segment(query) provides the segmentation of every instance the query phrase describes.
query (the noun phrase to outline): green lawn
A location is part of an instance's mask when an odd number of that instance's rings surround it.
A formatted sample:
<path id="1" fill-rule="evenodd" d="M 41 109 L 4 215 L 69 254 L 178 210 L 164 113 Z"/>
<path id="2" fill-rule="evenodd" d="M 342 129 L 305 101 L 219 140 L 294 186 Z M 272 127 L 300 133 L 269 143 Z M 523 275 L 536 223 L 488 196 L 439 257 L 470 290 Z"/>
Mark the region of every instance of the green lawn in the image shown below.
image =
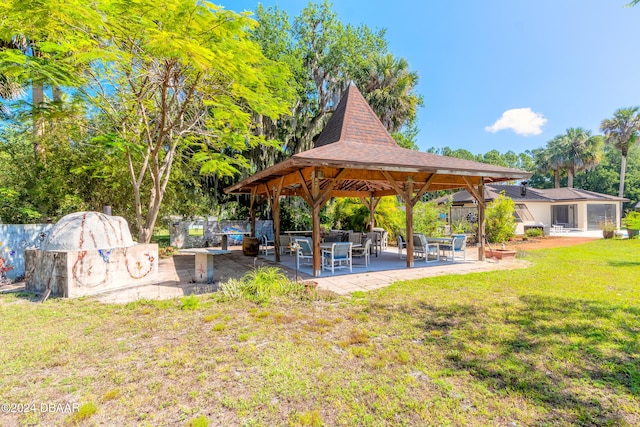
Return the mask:
<path id="1" fill-rule="evenodd" d="M 224 302 L 213 296 L 162 302 L 138 302 L 123 306 L 105 305 L 85 300 L 50 300 L 40 305 L 12 295 L 0 296 L 0 393 L 3 403 L 79 403 L 81 411 L 70 415 L 54 413 L 0 414 L 0 424 L 49 425 L 210 425 L 364 425 L 368 426 L 435 425 L 519 426 L 526 425 L 640 425 L 640 241 L 600 240 L 586 245 L 532 252 L 527 257 L 532 263 L 529 269 L 433 278 L 400 283 L 380 291 L 348 297 L 324 296 L 316 299 L 274 300 L 264 306 L 246 301 Z"/>

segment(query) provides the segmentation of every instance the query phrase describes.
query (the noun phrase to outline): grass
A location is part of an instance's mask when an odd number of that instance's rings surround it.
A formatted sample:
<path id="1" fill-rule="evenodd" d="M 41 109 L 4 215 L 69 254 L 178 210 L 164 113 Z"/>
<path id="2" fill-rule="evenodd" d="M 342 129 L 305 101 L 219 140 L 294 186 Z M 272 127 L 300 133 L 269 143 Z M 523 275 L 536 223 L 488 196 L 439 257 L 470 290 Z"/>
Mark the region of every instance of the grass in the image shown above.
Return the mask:
<path id="1" fill-rule="evenodd" d="M 337 425 L 390 426 L 413 425 L 531 425 L 640 426 L 640 241 L 600 240 L 586 245 L 528 252 L 528 269 L 439 277 L 403 282 L 372 293 L 358 293 L 351 297 L 289 298 L 274 296 L 259 304 L 242 298 L 223 301 L 216 295 L 170 301 L 141 301 L 122 306 L 100 304 L 92 301 L 51 299 L 38 305 L 16 295 L 0 295 L 0 343 L 0 394 L 5 402 L 76 402 L 88 409 L 82 415 L 56 414 L 0 414 L 0 424 L 45 425 L 285 425 L 302 426 Z"/>

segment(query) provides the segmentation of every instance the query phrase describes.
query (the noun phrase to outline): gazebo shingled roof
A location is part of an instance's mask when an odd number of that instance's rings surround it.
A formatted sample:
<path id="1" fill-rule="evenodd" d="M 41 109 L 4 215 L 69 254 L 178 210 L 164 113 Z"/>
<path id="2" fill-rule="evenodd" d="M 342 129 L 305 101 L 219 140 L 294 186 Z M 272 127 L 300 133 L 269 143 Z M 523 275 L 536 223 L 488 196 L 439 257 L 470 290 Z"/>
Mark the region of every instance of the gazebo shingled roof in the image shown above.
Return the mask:
<path id="1" fill-rule="evenodd" d="M 279 214 L 276 220 L 280 196 L 297 195 L 304 197 L 312 208 L 314 224 L 314 253 L 318 253 L 317 260 L 314 259 L 314 274 L 319 274 L 319 222 L 317 215 L 321 206 L 332 197 L 360 197 L 371 210 L 371 221 L 379 197 L 389 195 L 400 195 L 411 209 L 407 209 L 407 267 L 413 266 L 412 241 L 412 207 L 425 192 L 447 189 L 466 188 L 484 205 L 483 188 L 485 183 L 497 182 L 529 178 L 531 174 L 524 171 L 402 148 L 396 143 L 356 87 L 350 84 L 327 124 L 315 142 L 314 148 L 294 155 L 288 159 L 253 175 L 225 189 L 225 193 L 251 193 L 252 210 L 259 197 L 270 198 L 274 211 L 274 228 L 279 228 Z"/>
<path id="2" fill-rule="evenodd" d="M 255 174 L 224 190 L 228 193 L 250 193 L 252 187 L 291 173 L 305 167 L 327 167 L 340 169 L 345 167 L 356 170 L 381 171 L 409 173 L 437 174 L 429 190 L 464 188 L 468 186 L 461 176 L 475 177 L 482 176 L 485 182 L 497 182 L 528 178 L 531 174 L 524 171 L 407 149 L 399 146 L 384 127 L 355 85 L 350 85 L 328 123 L 316 141 L 313 149 L 293 155 L 291 158 Z M 361 190 L 363 196 L 370 196 L 370 190 L 386 193 L 377 195 L 395 194 L 383 175 L 376 173 L 368 175 L 369 181 L 383 181 L 368 185 Z M 352 183 L 346 182 L 338 186 L 334 191 L 347 190 L 353 187 Z M 365 181 L 362 176 L 355 180 Z"/>

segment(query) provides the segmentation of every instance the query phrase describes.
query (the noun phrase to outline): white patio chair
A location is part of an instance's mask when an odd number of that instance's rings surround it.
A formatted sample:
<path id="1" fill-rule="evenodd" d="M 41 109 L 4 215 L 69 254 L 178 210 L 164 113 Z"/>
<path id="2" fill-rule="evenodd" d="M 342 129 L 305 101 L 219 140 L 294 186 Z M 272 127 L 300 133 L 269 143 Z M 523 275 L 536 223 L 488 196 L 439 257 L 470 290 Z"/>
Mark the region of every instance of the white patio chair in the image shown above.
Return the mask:
<path id="1" fill-rule="evenodd" d="M 296 265 L 299 270 L 300 266 L 300 261 L 308 261 L 309 264 L 312 264 L 313 260 L 313 251 L 311 245 L 310 240 L 306 239 L 295 239 L 295 243 L 296 243 L 298 247 L 296 251 Z"/>
<path id="2" fill-rule="evenodd" d="M 372 245 L 371 239 L 367 239 L 364 245 L 364 246 L 352 248 L 352 258 L 359 258 L 364 257 L 365 263 L 365 267 L 368 267 L 370 260 L 370 251 L 371 243 Z"/>
<path id="3" fill-rule="evenodd" d="M 420 259 L 424 258 L 425 262 L 430 262 L 430 256 L 433 258 L 431 261 L 438 261 L 440 258 L 438 251 L 438 243 L 429 243 L 426 238 L 423 234 L 414 234 L 413 238 L 414 246 L 414 257 Z"/>
<path id="4" fill-rule="evenodd" d="M 274 242 L 271 238 L 270 240 L 267 235 L 263 235 L 261 239 L 261 248 L 260 250 L 264 256 L 265 255 L 273 254 L 275 249 Z"/>
<path id="5" fill-rule="evenodd" d="M 352 242 L 337 243 L 332 243 L 330 247 L 322 250 L 322 269 L 331 269 L 332 275 L 335 271 L 335 268 L 349 268 L 349 271 L 352 272 Z"/>
<path id="6" fill-rule="evenodd" d="M 452 244 L 440 244 L 440 249 L 444 254 L 449 252 L 450 256 L 444 256 L 451 261 L 455 261 L 456 254 L 461 254 L 464 261 L 466 261 L 466 246 L 467 236 L 463 234 L 452 235 Z"/>
<path id="7" fill-rule="evenodd" d="M 385 229 L 382 233 L 382 239 L 381 241 L 382 251 L 386 250 L 388 246 L 388 233 Z"/>

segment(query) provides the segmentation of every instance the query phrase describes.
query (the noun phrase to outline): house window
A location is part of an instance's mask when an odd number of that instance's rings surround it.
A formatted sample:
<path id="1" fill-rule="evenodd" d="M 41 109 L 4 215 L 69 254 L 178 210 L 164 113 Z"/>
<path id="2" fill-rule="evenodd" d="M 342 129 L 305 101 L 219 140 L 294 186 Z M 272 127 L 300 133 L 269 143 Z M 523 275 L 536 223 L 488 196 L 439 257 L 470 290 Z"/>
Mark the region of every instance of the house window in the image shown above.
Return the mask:
<path id="1" fill-rule="evenodd" d="M 616 204 L 587 204 L 588 230 L 599 230 L 601 222 L 616 222 Z"/>
<path id="2" fill-rule="evenodd" d="M 572 228 L 577 227 L 577 204 L 572 204 L 570 205 L 554 205 L 551 207 L 552 211 L 552 225 L 561 225 L 565 227 Z"/>
<path id="3" fill-rule="evenodd" d="M 514 214 L 517 222 L 529 221 L 533 221 L 535 220 L 533 216 L 530 212 L 525 204 L 515 204 L 515 210 Z"/>

